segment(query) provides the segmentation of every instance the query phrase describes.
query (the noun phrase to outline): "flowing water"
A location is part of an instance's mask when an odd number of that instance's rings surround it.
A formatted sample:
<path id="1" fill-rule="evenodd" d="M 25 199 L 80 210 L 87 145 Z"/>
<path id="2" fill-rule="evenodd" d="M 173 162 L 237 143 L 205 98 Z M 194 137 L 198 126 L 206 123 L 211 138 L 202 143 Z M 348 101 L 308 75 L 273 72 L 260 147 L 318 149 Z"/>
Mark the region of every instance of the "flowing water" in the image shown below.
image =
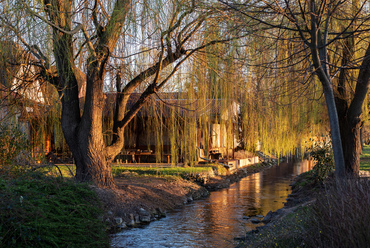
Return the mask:
<path id="1" fill-rule="evenodd" d="M 244 234 L 259 225 L 252 224 L 248 218 L 257 215 L 261 215 L 265 216 L 269 211 L 274 211 L 283 207 L 285 200 L 290 192 L 289 184 L 294 177 L 310 169 L 313 165 L 308 161 L 294 163 L 282 163 L 278 165 L 259 173 L 252 174 L 236 183 L 232 184 L 230 188 L 214 192 L 206 199 L 196 201 L 179 209 L 169 212 L 166 218 L 153 222 L 142 228 L 134 228 L 123 231 L 115 235 L 112 240 L 113 247 L 137 248 L 138 247 L 148 248 L 171 247 L 219 247 L 224 248 L 237 246 L 237 241 L 234 241 L 234 237 L 244 236 Z"/>

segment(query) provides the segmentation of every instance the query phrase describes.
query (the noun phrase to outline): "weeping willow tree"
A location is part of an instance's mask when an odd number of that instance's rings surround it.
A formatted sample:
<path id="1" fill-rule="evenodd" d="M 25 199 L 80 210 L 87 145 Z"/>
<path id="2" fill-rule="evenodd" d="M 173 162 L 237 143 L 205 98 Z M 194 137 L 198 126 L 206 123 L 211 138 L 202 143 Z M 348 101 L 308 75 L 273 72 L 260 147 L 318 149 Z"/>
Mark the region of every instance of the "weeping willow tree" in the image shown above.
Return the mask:
<path id="1" fill-rule="evenodd" d="M 248 151 L 255 152 L 258 148 L 258 144 L 262 145 L 261 150 L 280 156 L 302 155 L 318 137 L 324 136 L 329 132 L 325 128 L 328 123 L 320 87 L 312 76 L 306 73 L 306 64 L 300 63 L 302 47 L 298 46 L 293 46 L 287 42 L 292 33 L 285 33 L 286 40 L 267 39 L 256 32 L 252 36 L 236 41 L 231 45 L 218 44 L 216 48 L 197 55 L 197 60 L 193 60 L 186 77 L 182 76 L 183 88 L 181 87 L 183 104 L 172 104 L 167 100 L 167 105 L 171 110 L 171 117 L 169 122 L 171 153 L 175 163 L 182 159 L 196 159 L 195 146 L 202 146 L 205 152 L 204 156 L 208 158 L 207 152 L 215 148 L 226 156 L 230 158 L 237 145 Z M 226 115 L 233 103 L 237 103 L 240 107 L 240 112 L 235 112 L 241 116 L 241 124 L 237 125 L 236 120 L 232 118 L 232 114 Z M 213 27 L 207 30 L 212 30 L 210 36 L 219 35 L 218 27 Z M 163 132 L 152 132 L 159 136 L 163 136 Z M 239 141 L 235 142 L 235 136 L 240 136 Z M 215 137 L 223 133 L 226 137 Z M 186 117 L 180 113 L 186 112 Z"/>
<path id="2" fill-rule="evenodd" d="M 260 36 L 256 36 L 252 42 L 254 45 L 250 56 L 255 59 L 250 62 L 250 70 L 251 82 L 248 86 L 249 92 L 245 96 L 245 100 L 246 104 L 243 113 L 244 127 L 246 138 L 246 142 L 249 147 L 256 145 L 256 139 L 262 146 L 262 150 L 274 154 L 279 157 L 302 154 L 312 145 L 306 141 L 325 134 L 324 128 L 327 124 L 322 96 L 320 92 L 321 88 L 316 84 L 314 79 L 306 74 L 305 69 L 307 65 L 298 62 L 302 60 L 300 52 L 304 48 L 299 46 L 293 46 L 289 41 L 291 34 L 287 32 L 278 36 L 283 37 L 280 40 L 263 38 L 263 43 Z M 262 56 L 256 56 L 260 51 L 264 51 Z"/>
<path id="3" fill-rule="evenodd" d="M 198 52 L 204 52 L 205 48 L 230 41 L 239 37 L 229 36 L 227 31 L 220 33 L 212 39 L 206 39 L 209 22 L 221 24 L 230 21 L 229 16 L 199 1 L 149 1 L 145 0 L 87 1 L 57 0 L 35 1 L 8 1 L 4 4 L 1 28 L 11 35 L 14 40 L 20 44 L 38 59 L 36 64 L 41 70 L 40 75 L 53 85 L 58 92 L 62 107 L 61 114 L 61 125 L 65 139 L 76 163 L 76 180 L 81 181 L 92 181 L 100 186 L 115 187 L 110 168 L 110 162 L 121 150 L 124 144 L 124 129 L 146 103 L 151 96 L 162 89 L 181 66 Z M 105 144 L 103 131 L 105 98 L 105 91 L 108 87 L 116 91 L 115 109 L 113 114 L 112 141 L 109 145 Z M 78 70 L 82 70 L 86 76 L 86 84 L 83 93 L 79 92 L 77 76 Z M 127 112 L 126 110 L 127 100 L 135 91 L 141 95 Z M 111 87 L 105 86 L 111 81 Z M 56 70 L 52 70 L 55 64 Z"/>
<path id="4" fill-rule="evenodd" d="M 329 119 L 335 163 L 335 171 L 338 178 L 343 178 L 346 174 L 352 176 L 358 175 L 359 166 L 360 138 L 360 132 L 363 103 L 366 97 L 370 78 L 369 61 L 370 44 L 368 38 L 368 30 L 369 20 L 368 11 L 369 5 L 368 1 L 333 1 L 307 0 L 285 1 L 255 1 L 241 4 L 237 1 L 230 1 L 226 2 L 219 0 L 226 6 L 240 13 L 241 19 L 252 20 L 256 25 L 265 30 L 264 36 L 272 40 L 287 39 L 280 34 L 291 31 L 292 35 L 289 41 L 294 45 L 299 44 L 302 48 L 299 53 L 306 65 L 307 73 L 315 76 L 322 86 L 322 91 L 324 95 Z M 268 67 L 274 66 L 273 59 Z"/>

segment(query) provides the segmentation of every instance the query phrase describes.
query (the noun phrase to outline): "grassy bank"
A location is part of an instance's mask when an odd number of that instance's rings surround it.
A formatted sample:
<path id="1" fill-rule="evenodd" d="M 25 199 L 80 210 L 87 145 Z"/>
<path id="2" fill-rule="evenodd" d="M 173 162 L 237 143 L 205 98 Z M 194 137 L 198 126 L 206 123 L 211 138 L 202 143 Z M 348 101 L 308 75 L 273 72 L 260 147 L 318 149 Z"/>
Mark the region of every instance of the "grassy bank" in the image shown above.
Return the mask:
<path id="1" fill-rule="evenodd" d="M 217 171 L 219 175 L 225 175 L 227 172 L 225 168 L 221 165 L 214 164 L 210 164 L 205 166 L 185 167 L 160 167 L 140 166 L 139 164 L 134 166 L 112 166 L 112 172 L 113 176 L 120 176 L 124 173 L 128 171 L 141 176 L 178 176 L 184 178 L 198 174 L 202 174 L 213 173 L 213 171 Z M 71 177 L 75 169 L 75 165 L 65 165 L 61 164 L 56 166 L 52 165 L 41 169 L 46 172 L 50 175 L 56 176 Z"/>
<path id="2" fill-rule="evenodd" d="M 112 171 L 113 175 L 118 176 L 122 174 L 124 172 L 128 171 L 136 173 L 139 175 L 162 176 L 179 176 L 184 178 L 185 177 L 189 175 L 194 175 L 204 173 L 212 173 L 213 171 L 212 167 L 164 167 L 160 168 L 156 167 L 151 167 L 129 166 L 114 166 L 116 167 L 112 167 Z"/>
<path id="3" fill-rule="evenodd" d="M 98 203 L 99 201 L 94 193 L 87 184 L 76 184 L 72 180 L 55 177 L 45 176 L 45 174 L 37 172 L 38 173 L 25 173 L 12 179 L 5 178 L 0 176 L 0 241 L 1 247 L 109 247 L 109 240 L 105 231 L 106 225 L 98 218 L 102 213 Z"/>

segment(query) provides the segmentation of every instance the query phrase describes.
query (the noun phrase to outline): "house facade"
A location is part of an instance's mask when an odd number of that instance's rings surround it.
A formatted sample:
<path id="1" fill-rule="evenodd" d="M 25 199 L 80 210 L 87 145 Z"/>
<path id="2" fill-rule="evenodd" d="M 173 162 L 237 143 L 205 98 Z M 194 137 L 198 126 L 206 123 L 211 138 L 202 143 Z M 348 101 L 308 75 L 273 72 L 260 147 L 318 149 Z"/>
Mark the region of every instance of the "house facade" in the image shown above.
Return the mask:
<path id="1" fill-rule="evenodd" d="M 188 99 L 180 93 L 160 93 L 162 94 L 153 95 L 149 101 L 129 124 L 125 130 L 125 146 L 118 158 L 124 162 L 153 162 L 190 163 L 196 163 L 203 160 L 227 158 L 232 158 L 234 151 L 238 144 L 236 131 L 239 107 L 235 101 L 202 99 Z M 115 93 L 106 94 L 105 128 L 105 132 L 109 134 L 113 124 L 111 122 L 113 115 L 116 97 Z M 128 111 L 140 96 L 140 94 L 132 94 L 126 107 Z M 106 143 L 110 143 L 108 134 Z"/>

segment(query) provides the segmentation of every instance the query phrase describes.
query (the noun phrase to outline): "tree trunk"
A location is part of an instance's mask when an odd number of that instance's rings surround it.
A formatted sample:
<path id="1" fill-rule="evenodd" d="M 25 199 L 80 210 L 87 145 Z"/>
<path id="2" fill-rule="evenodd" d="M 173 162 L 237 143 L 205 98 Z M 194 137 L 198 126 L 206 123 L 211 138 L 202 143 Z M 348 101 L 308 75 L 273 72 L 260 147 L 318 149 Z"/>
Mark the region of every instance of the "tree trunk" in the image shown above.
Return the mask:
<path id="1" fill-rule="evenodd" d="M 343 147 L 343 151 L 345 160 L 345 167 L 347 176 L 352 177 L 357 177 L 359 173 L 360 162 L 361 144 L 361 139 L 360 134 L 361 124 L 360 120 L 352 120 L 346 119 L 345 123 L 341 122 L 341 129 L 342 135 L 341 133 Z"/>
<path id="2" fill-rule="evenodd" d="M 330 126 L 332 142 L 333 152 L 334 153 L 335 171 L 337 178 L 344 178 L 345 174 L 345 166 L 344 153 L 342 149 L 342 145 L 341 138 L 339 122 L 333 92 L 331 88 L 323 83 L 324 95 L 325 95 L 326 105 L 328 110 Z"/>
<path id="3" fill-rule="evenodd" d="M 327 47 L 323 44 L 326 44 L 326 38 L 325 31 L 323 35 L 318 28 L 318 17 L 313 14 L 316 13 L 316 4 L 314 0 L 311 0 L 311 42 L 310 47 L 313 64 L 316 70 L 316 73 L 322 85 L 329 117 L 333 151 L 334 156 L 335 170 L 335 174 L 338 179 L 345 177 L 345 170 L 344 157 L 342 147 L 340 129 L 337 110 L 334 95 L 332 82 L 330 77 L 328 60 Z"/>
<path id="4" fill-rule="evenodd" d="M 346 172 L 351 176 L 358 176 L 359 171 L 361 147 L 361 123 L 362 107 L 368 91 L 369 86 L 370 72 L 370 44 L 369 42 L 364 58 L 360 67 L 359 74 L 357 79 L 355 93 L 344 118 L 347 120 L 343 123 L 342 132 L 349 137 L 342 137 L 345 139 L 344 146 L 344 150 L 346 161 Z"/>
<path id="5" fill-rule="evenodd" d="M 84 110 L 81 122 L 78 131 L 78 145 L 77 150 L 74 154 L 76 161 L 76 179 L 79 181 L 91 181 L 101 187 L 109 187 L 111 188 L 115 186 L 111 170 L 110 163 L 118 153 L 120 149 L 112 151 L 108 154 L 103 137 L 103 117 L 102 119 L 105 103 L 105 97 L 103 91 L 103 84 L 104 72 L 102 75 L 97 68 L 98 63 L 91 62 L 87 75 L 86 96 L 84 106 Z M 80 157 L 77 161 L 76 157 Z"/>
<path id="6" fill-rule="evenodd" d="M 111 171 L 110 161 L 106 159 L 104 152 L 104 148 L 100 145 L 95 143 L 94 140 L 90 140 L 87 145 L 83 145 L 76 151 L 72 151 L 76 164 L 76 172 L 75 179 L 80 182 L 94 182 L 97 186 L 101 187 L 105 187 L 114 188 L 115 185 Z M 87 132 L 83 132 L 80 134 L 88 136 L 90 134 Z"/>
<path id="7" fill-rule="evenodd" d="M 84 182 L 90 181 L 101 187 L 108 187 L 112 188 L 115 186 L 110 167 L 110 163 L 116 154 L 106 154 L 102 130 L 103 124 L 103 118 L 102 118 L 105 100 L 102 89 L 103 81 L 98 77 L 97 73 L 93 71 L 92 75 L 88 76 L 83 116 L 82 117 L 76 116 L 79 111 L 78 97 L 73 95 L 77 95 L 77 86 L 70 89 L 64 89 L 64 94 L 62 98 L 62 128 L 66 141 L 75 160 L 76 166 L 76 173 L 75 178 L 77 181 Z M 71 78 L 75 74 L 69 74 Z"/>
<path id="8" fill-rule="evenodd" d="M 338 80 L 338 84 L 335 98 L 340 126 L 342 145 L 345 163 L 345 171 L 347 176 L 353 177 L 358 175 L 360 162 L 359 155 L 361 151 L 361 141 L 360 132 L 361 122 L 358 115 L 352 116 L 349 112 L 350 97 L 349 92 L 352 76 L 346 66 L 351 63 L 354 52 L 354 42 L 353 37 L 345 39 L 342 49 L 342 55 L 341 68 Z M 362 108 L 362 104 L 358 107 Z"/>

